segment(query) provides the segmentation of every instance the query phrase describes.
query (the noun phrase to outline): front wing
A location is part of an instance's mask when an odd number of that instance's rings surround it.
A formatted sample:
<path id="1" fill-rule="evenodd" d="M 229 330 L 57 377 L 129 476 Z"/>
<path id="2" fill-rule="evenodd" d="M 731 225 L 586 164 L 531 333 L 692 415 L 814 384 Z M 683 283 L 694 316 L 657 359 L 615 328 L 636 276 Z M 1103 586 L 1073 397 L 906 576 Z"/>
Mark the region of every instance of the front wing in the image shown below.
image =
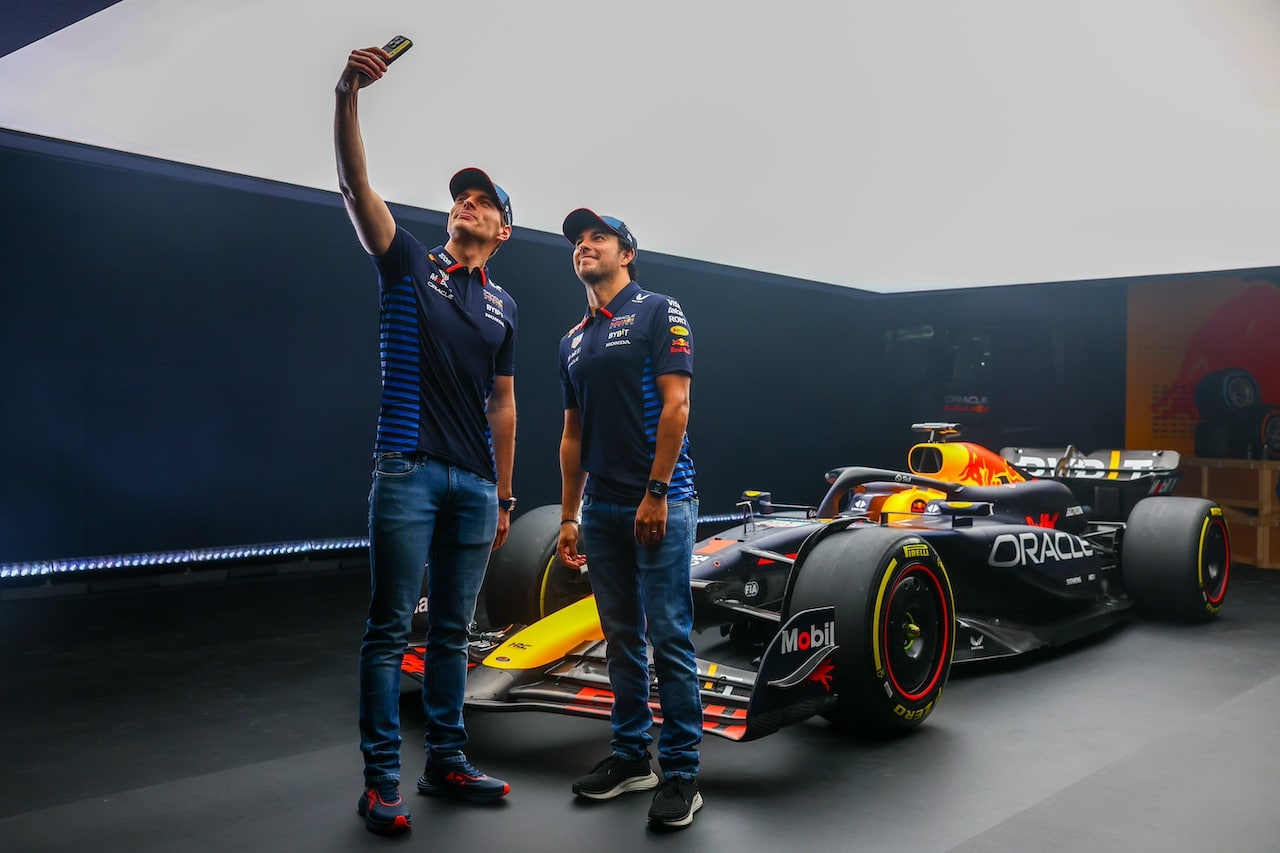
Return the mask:
<path id="1" fill-rule="evenodd" d="M 760 670 L 754 671 L 696 658 L 705 733 L 734 741 L 750 741 L 822 712 L 834 699 L 831 659 L 838 648 L 829 642 L 813 649 L 806 640 L 797 641 L 803 626 L 834 621 L 834 608 L 828 607 L 799 612 L 779 631 L 761 659 Z M 478 661 L 473 659 L 468 675 L 465 698 L 467 708 L 508 711 L 540 711 L 608 719 L 613 705 L 605 654 L 606 642 L 600 638 L 583 641 L 548 666 L 524 668 L 500 665 L 503 658 L 510 662 L 510 652 L 530 645 L 517 631 Z M 407 653 L 401 672 L 421 681 L 425 666 L 422 646 L 412 646 Z M 650 663 L 650 703 L 656 725 L 662 722 L 657 678 Z"/>

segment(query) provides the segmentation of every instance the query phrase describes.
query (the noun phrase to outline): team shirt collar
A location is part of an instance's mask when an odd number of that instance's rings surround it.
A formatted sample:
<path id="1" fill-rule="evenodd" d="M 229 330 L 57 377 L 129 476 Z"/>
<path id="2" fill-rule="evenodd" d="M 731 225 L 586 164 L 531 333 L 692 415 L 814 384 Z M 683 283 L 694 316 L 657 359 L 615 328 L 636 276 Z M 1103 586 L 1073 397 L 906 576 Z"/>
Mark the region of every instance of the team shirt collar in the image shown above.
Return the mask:
<path id="1" fill-rule="evenodd" d="M 464 265 L 451 256 L 443 246 L 439 246 L 429 254 L 434 262 L 438 264 L 443 272 L 447 275 L 464 269 Z M 480 279 L 483 286 L 487 286 L 489 282 L 487 271 L 487 266 L 482 266 L 479 270 Z"/>
<path id="2" fill-rule="evenodd" d="M 641 288 L 638 283 L 632 280 L 612 299 L 608 306 L 599 309 L 599 313 L 607 319 L 612 319 L 621 309 L 624 304 L 630 301 L 639 293 Z M 589 308 L 584 314 L 584 318 L 580 326 L 585 326 L 592 318 Z"/>

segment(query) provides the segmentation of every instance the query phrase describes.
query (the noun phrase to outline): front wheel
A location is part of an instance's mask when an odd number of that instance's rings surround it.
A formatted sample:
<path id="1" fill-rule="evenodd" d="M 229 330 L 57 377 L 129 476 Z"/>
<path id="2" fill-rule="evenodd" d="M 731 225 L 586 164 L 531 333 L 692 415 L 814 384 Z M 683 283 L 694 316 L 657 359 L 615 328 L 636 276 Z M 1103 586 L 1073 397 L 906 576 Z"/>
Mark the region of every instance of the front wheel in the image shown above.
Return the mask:
<path id="1" fill-rule="evenodd" d="M 563 564 L 557 555 L 561 510 L 560 505 L 545 505 L 524 513 L 512 523 L 507 540 L 492 556 L 483 585 L 486 617 L 493 627 L 514 624 L 529 625 L 590 594 L 591 590 L 586 574 Z"/>
<path id="2" fill-rule="evenodd" d="M 921 536 L 887 528 L 856 525 L 844 528 L 837 522 L 809 539 L 797 557 L 784 603 L 784 621 L 796 612 L 819 606 L 835 606 L 834 706 L 823 715 L 841 727 L 861 726 L 884 732 L 900 731 L 916 727 L 932 712 L 950 673 L 955 637 L 954 601 L 949 578 L 935 551 Z"/>
<path id="3" fill-rule="evenodd" d="M 1121 574 L 1126 591 L 1137 607 L 1159 617 L 1183 621 L 1207 621 L 1218 614 L 1225 599 L 1230 565 L 1229 535 L 1222 509 L 1211 501 L 1195 498 L 1156 496 L 1140 500 L 1129 515 L 1121 544 Z"/>

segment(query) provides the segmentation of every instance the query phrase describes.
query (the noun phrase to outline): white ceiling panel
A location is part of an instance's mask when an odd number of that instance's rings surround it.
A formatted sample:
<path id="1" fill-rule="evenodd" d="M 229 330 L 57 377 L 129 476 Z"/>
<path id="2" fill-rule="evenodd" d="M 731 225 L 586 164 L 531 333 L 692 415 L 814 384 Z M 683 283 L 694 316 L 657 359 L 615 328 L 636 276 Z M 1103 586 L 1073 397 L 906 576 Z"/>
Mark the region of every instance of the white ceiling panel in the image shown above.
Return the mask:
<path id="1" fill-rule="evenodd" d="M 348 51 L 404 33 L 416 43 L 385 79 L 361 94 L 361 116 L 374 186 L 389 200 L 439 210 L 448 206 L 446 179 L 458 167 L 480 164 L 511 192 L 518 226 L 557 234 L 564 213 L 583 204 L 628 220 L 644 249 L 826 283 L 886 292 L 1280 266 L 1280 5 L 1270 0 L 1086 0 L 1068 5 L 1009 0 L 879 2 L 875 0 L 595 3 L 573 1 L 468 3 L 388 0 L 357 6 L 336 0 L 125 0 L 0 59 L 0 127 L 302 185 L 335 190 L 331 133 L 333 88 Z"/>

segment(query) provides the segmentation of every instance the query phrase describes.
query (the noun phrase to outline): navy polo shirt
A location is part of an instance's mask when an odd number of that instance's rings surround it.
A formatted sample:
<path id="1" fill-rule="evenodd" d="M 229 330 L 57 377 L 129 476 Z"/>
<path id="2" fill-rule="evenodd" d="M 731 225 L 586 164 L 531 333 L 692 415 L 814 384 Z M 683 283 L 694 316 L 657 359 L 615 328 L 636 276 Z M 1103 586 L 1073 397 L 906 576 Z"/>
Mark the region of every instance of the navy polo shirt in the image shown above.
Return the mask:
<path id="1" fill-rule="evenodd" d="M 644 496 L 654 456 L 661 403 L 656 377 L 671 373 L 692 374 L 692 339 L 690 327 L 678 302 L 664 295 L 644 290 L 633 280 L 593 317 L 589 312 L 560 342 L 559 357 L 564 409 L 579 409 L 582 426 L 582 466 L 589 475 L 585 493 L 606 501 L 637 504 Z M 688 438 L 685 434 L 670 485 L 668 501 L 694 497 L 694 467 L 688 453 Z"/>
<path id="2" fill-rule="evenodd" d="M 514 342 L 518 323 L 515 301 L 489 278 L 486 269 L 468 271 L 441 247 L 429 251 L 403 228 L 398 228 L 387 253 L 373 258 L 379 273 L 381 297 L 379 350 L 382 374 L 382 393 L 374 455 L 388 452 L 421 453 L 468 470 L 491 481 L 497 479 L 486 406 L 496 375 L 514 375 Z"/>

